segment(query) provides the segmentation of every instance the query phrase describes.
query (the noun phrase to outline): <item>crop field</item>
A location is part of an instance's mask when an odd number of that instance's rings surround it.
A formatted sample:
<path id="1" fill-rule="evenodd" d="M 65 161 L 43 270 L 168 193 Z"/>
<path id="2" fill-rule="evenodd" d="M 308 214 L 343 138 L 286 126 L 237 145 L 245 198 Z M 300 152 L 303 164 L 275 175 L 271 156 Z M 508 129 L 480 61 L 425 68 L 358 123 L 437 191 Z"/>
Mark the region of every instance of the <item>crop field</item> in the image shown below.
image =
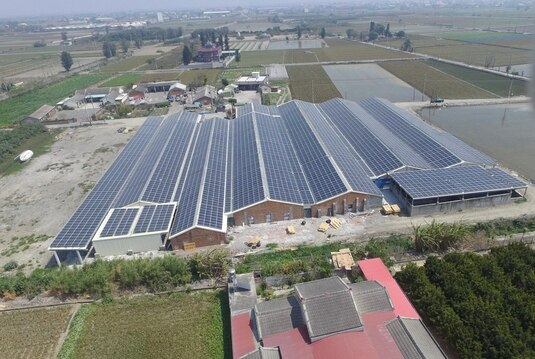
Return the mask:
<path id="1" fill-rule="evenodd" d="M 481 43 L 472 43 L 442 39 L 426 36 L 409 36 L 413 45 L 414 51 L 436 57 L 462 62 L 473 65 L 493 67 L 531 63 L 531 51 L 525 49 L 499 46 Z M 379 42 L 383 45 L 398 49 L 402 46 L 403 40 L 390 40 Z"/>
<path id="2" fill-rule="evenodd" d="M 250 41 L 246 40 L 244 41 L 229 41 L 229 45 L 230 49 L 238 49 L 242 52 L 256 51 L 260 50 L 264 50 L 268 47 L 269 43 L 270 42 L 266 40 L 262 40 Z"/>
<path id="3" fill-rule="evenodd" d="M 481 31 L 473 31 L 471 32 L 448 32 L 442 36 L 444 39 L 460 41 L 472 43 L 487 44 L 511 47 L 520 47 L 528 50 L 532 48 L 535 38 L 533 35 L 517 33 Z"/>
<path id="4" fill-rule="evenodd" d="M 23 310 L 0 313 L 0 356 L 4 358 L 50 358 L 54 357 L 56 348 L 61 335 L 67 328 L 69 320 L 71 316 L 71 307 L 66 306 L 49 309 L 45 309 Z"/>
<path id="5" fill-rule="evenodd" d="M 393 61 L 380 63 L 380 66 L 394 75 L 412 86 L 429 97 L 440 97 L 450 99 L 490 98 L 495 98 L 499 96 L 483 89 L 469 82 L 460 79 L 454 76 L 438 70 L 422 61 Z"/>
<path id="6" fill-rule="evenodd" d="M 125 59 L 112 62 L 101 68 L 101 71 L 105 72 L 109 72 L 111 73 L 131 70 L 141 66 L 142 65 L 146 64 L 148 59 L 153 58 L 153 56 L 133 56 Z"/>
<path id="7" fill-rule="evenodd" d="M 292 98 L 310 102 L 319 103 L 338 97 L 342 97 L 341 95 L 321 65 L 310 65 L 306 66 L 287 66 L 287 71 L 289 76 L 290 88 Z"/>
<path id="8" fill-rule="evenodd" d="M 202 77 L 206 77 L 206 85 L 219 86 L 218 81 L 218 76 L 221 70 L 215 69 L 203 69 L 201 70 L 194 70 L 186 71 L 181 74 L 179 78 L 181 83 L 186 84 L 186 85 L 192 83 L 196 78 L 200 76 Z"/>
<path id="9" fill-rule="evenodd" d="M 31 94 L 23 94 L 0 102 L 0 127 L 4 127 L 12 125 L 20 120 L 24 116 L 32 113 L 44 104 L 54 105 L 64 98 L 73 94 L 75 90 L 82 89 L 106 79 L 111 75 L 101 73 L 100 74 L 82 75 L 72 76 L 56 83 L 43 88 L 32 91 Z"/>
<path id="10" fill-rule="evenodd" d="M 147 73 L 143 74 L 139 80 L 139 82 L 148 82 L 169 81 L 178 80 L 182 71 L 177 71 L 179 72 L 151 73 Z"/>
<path id="11" fill-rule="evenodd" d="M 67 358 L 186 358 L 190 359 L 231 358 L 229 317 L 227 296 L 224 290 L 212 293 L 176 294 L 168 296 L 147 297 L 120 301 L 108 304 L 92 304 L 75 341 L 68 337 L 66 341 L 72 349 L 71 354 L 62 357 Z"/>
<path id="12" fill-rule="evenodd" d="M 409 54 L 364 44 L 357 42 L 338 39 L 325 39 L 328 47 L 311 49 L 273 50 L 258 51 L 246 52 L 241 54 L 241 62 L 237 63 L 233 61 L 232 66 L 247 67 L 257 66 L 271 64 L 285 64 L 306 63 L 340 61 L 352 61 L 382 59 L 412 58 L 414 55 Z"/>
<path id="13" fill-rule="evenodd" d="M 432 67 L 470 83 L 483 89 L 492 92 L 501 97 L 509 97 L 509 91 L 516 96 L 527 95 L 529 90 L 529 83 L 521 80 L 512 80 L 507 77 L 481 71 L 473 70 L 458 66 L 437 61 L 428 61 L 427 64 Z"/>
<path id="14" fill-rule="evenodd" d="M 222 79 L 227 79 L 230 83 L 234 82 L 239 78 L 242 76 L 250 76 L 252 72 L 260 72 L 262 75 L 265 71 L 265 67 L 252 67 L 250 68 L 229 69 L 225 69 L 220 72 L 218 76 L 218 82 Z"/>
<path id="15" fill-rule="evenodd" d="M 108 87 L 125 86 L 132 84 L 137 84 L 140 79 L 143 75 L 140 73 L 125 73 L 118 76 L 107 81 L 100 86 L 104 87 Z"/>

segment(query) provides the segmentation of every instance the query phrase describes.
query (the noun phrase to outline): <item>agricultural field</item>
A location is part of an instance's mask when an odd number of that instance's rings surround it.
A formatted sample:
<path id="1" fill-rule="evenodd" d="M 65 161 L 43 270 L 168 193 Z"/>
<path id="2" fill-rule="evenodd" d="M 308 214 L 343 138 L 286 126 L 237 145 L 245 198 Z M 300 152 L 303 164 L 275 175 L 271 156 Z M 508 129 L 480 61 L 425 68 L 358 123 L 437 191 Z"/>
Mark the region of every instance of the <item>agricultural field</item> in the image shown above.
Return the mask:
<path id="1" fill-rule="evenodd" d="M 450 99 L 490 98 L 495 98 L 499 96 L 490 91 L 481 88 L 476 85 L 430 66 L 425 61 L 392 61 L 379 63 L 380 66 L 394 75 L 412 86 L 429 97 L 440 97 Z M 466 69 L 467 73 L 472 70 Z"/>
<path id="2" fill-rule="evenodd" d="M 101 68 L 101 71 L 111 73 L 131 70 L 135 69 L 147 63 L 147 59 L 148 60 L 155 57 L 152 56 L 134 56 L 124 59 L 115 61 L 109 63 L 105 66 Z"/>
<path id="3" fill-rule="evenodd" d="M 443 39 L 472 43 L 496 45 L 514 48 L 521 48 L 529 50 L 533 48 L 533 44 L 535 40 L 534 35 L 529 34 L 502 32 L 478 31 L 474 31 L 470 32 L 448 32 L 442 35 Z"/>
<path id="4" fill-rule="evenodd" d="M 239 78 L 242 76 L 250 76 L 252 72 L 260 72 L 262 75 L 265 71 L 265 67 L 252 67 L 250 68 L 228 69 L 224 69 L 219 73 L 218 77 L 218 81 L 219 83 L 221 79 L 226 79 L 231 83 L 235 82 Z"/>
<path id="5" fill-rule="evenodd" d="M 31 91 L 31 95 L 27 94 L 22 94 L 0 102 L 0 127 L 5 127 L 10 126 L 16 123 L 24 116 L 33 112 L 44 104 L 54 105 L 59 101 L 66 97 L 71 95 L 77 90 L 82 89 L 106 79 L 111 75 L 100 72 L 99 74 L 81 75 L 75 75 L 43 88 Z"/>
<path id="6" fill-rule="evenodd" d="M 0 344 L 1 356 L 5 358 L 50 358 L 55 357 L 60 337 L 67 329 L 70 318 L 72 314 L 72 310 L 70 306 L 63 306 L 54 308 L 46 309 L 20 310 L 0 313 Z"/>
<path id="7" fill-rule="evenodd" d="M 287 66 L 287 70 L 289 77 L 290 89 L 292 98 L 309 102 L 320 103 L 336 97 L 342 97 L 340 93 L 327 74 L 321 65 L 309 65 L 307 66 Z"/>
<path id="8" fill-rule="evenodd" d="M 470 83 L 495 94 L 501 97 L 507 97 L 511 95 L 519 96 L 522 95 L 527 95 L 529 90 L 529 84 L 527 81 L 517 80 L 512 80 L 504 76 L 499 75 L 486 72 L 473 70 L 463 67 L 437 61 L 429 61 L 425 62 L 432 67 Z"/>
<path id="9" fill-rule="evenodd" d="M 190 294 L 180 293 L 167 296 L 146 297 L 119 301 L 106 304 L 91 304 L 83 318 L 79 318 L 75 330 L 71 330 L 59 358 L 183 358 L 191 359 L 199 358 L 231 358 L 228 301 L 225 291 L 216 292 L 201 292 Z"/>
<path id="10" fill-rule="evenodd" d="M 229 41 L 229 45 L 230 49 L 238 49 L 242 52 L 245 52 L 262 50 L 268 49 L 267 48 L 269 44 L 269 41 L 265 40 L 243 40 L 239 41 Z"/>
<path id="11" fill-rule="evenodd" d="M 139 80 L 139 82 L 143 83 L 148 82 L 171 81 L 178 80 L 182 71 L 177 71 L 179 72 L 168 72 L 162 73 L 164 72 L 152 73 L 144 73 Z"/>
<path id="12" fill-rule="evenodd" d="M 139 68 L 141 70 L 154 70 L 171 69 L 175 69 L 179 67 L 182 62 L 182 47 L 176 47 L 164 54 L 160 54 L 156 56 L 151 57 L 155 60 L 151 63 L 146 63 Z M 162 51 L 161 49 L 157 51 Z"/>
<path id="13" fill-rule="evenodd" d="M 220 87 L 220 82 L 218 85 L 218 76 L 221 70 L 215 69 L 203 69 L 201 70 L 194 70 L 186 71 L 181 74 L 179 78 L 180 82 L 186 85 L 192 83 L 196 79 L 200 77 L 206 77 L 206 84 L 218 87 Z"/>
<path id="14" fill-rule="evenodd" d="M 415 52 L 437 57 L 479 66 L 490 67 L 497 67 L 501 66 L 526 64 L 531 62 L 531 51 L 526 49 L 520 48 L 507 47 L 500 45 L 494 45 L 482 43 L 472 43 L 418 35 L 409 35 Z M 397 49 L 400 48 L 404 40 L 389 40 L 379 42 L 380 44 Z"/>
<path id="15" fill-rule="evenodd" d="M 102 87 L 107 87 L 126 86 L 134 84 L 134 85 L 138 83 L 143 74 L 139 73 L 124 73 L 101 84 Z"/>

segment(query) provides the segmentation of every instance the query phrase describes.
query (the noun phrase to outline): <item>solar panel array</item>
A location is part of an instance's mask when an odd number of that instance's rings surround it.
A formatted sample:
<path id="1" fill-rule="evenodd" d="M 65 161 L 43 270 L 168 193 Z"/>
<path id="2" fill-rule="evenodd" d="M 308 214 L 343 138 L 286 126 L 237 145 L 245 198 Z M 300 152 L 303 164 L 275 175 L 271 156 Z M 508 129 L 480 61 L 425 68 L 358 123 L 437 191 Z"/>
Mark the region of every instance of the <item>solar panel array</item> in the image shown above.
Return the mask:
<path id="1" fill-rule="evenodd" d="M 363 101 L 362 105 L 339 99 L 316 105 L 295 101 L 276 107 L 251 104 L 240 108 L 239 117 L 231 121 L 221 119 L 201 120 L 197 114 L 186 112 L 171 114 L 165 117 L 149 117 L 128 143 L 52 243 L 50 250 L 86 250 L 110 210 L 114 209 L 101 232 L 104 238 L 123 234 L 129 230 L 136 234 L 165 231 L 173 218 L 171 234 L 176 235 L 196 226 L 221 231 L 226 231 L 226 213 L 235 212 L 268 199 L 304 205 L 315 204 L 350 191 L 381 195 L 371 180 L 404 166 L 428 169 L 455 165 L 463 161 L 478 164 L 489 164 L 493 161 L 452 136 L 431 128 L 385 101 L 377 99 Z M 519 186 L 523 184 L 502 172 L 487 171 L 483 174 L 474 169 L 460 174 L 470 183 L 455 185 L 467 189 L 493 188 L 491 181 L 501 177 L 502 182 Z M 402 183 L 405 175 L 418 186 L 406 188 L 417 195 L 450 192 L 452 186 L 442 190 L 436 177 L 426 178 L 427 171 L 396 173 Z M 470 176 L 484 178 L 486 186 L 467 180 Z M 443 175 L 454 173 L 454 169 L 448 169 Z"/>
<path id="2" fill-rule="evenodd" d="M 388 105 L 384 102 L 375 98 L 360 101 L 361 106 L 366 110 L 379 122 L 396 135 L 423 157 L 432 167 L 439 168 L 451 166 L 460 163 L 460 159 L 432 138 L 428 136 L 419 129 L 411 124 L 406 118 L 397 111 L 395 111 Z"/>
<path id="3" fill-rule="evenodd" d="M 451 168 L 400 172 L 391 175 L 393 179 L 411 198 L 416 199 L 430 198 L 475 193 L 526 188 L 526 184 L 512 176 L 497 168 L 485 169 L 479 166 L 462 166 Z"/>

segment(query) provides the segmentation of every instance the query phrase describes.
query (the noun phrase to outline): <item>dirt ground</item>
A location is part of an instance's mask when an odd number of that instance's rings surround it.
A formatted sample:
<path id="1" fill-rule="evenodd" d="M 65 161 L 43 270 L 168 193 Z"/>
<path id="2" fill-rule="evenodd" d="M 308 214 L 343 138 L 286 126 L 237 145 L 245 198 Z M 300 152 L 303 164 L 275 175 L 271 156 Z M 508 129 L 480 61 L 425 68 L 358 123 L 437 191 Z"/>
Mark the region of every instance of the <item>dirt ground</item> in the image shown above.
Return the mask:
<path id="1" fill-rule="evenodd" d="M 121 134 L 116 131 L 121 127 L 132 127 L 136 129 L 141 125 L 145 118 L 130 119 L 109 121 L 88 127 L 70 128 L 60 133 L 50 152 L 31 160 L 23 170 L 9 176 L 0 178 L 0 252 L 0 268 L 6 263 L 13 260 L 20 265 L 24 264 L 28 270 L 38 267 L 46 266 L 52 256 L 47 249 L 53 238 L 59 231 L 124 146 L 133 133 Z M 34 240 L 25 241 L 14 237 L 23 238 L 34 234 Z M 45 234 L 49 238 L 44 240 Z"/>

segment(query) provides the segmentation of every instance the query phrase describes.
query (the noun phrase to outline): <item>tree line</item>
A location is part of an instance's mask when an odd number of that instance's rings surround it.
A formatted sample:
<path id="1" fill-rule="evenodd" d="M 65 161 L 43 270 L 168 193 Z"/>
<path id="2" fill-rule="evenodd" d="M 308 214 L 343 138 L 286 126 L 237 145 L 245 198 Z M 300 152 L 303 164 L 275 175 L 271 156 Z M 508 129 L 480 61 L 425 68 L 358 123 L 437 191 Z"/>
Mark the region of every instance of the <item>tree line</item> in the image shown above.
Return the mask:
<path id="1" fill-rule="evenodd" d="M 526 244 L 516 243 L 506 246 L 492 249 L 490 254 L 484 256 L 473 253 L 450 253 L 442 259 L 435 257 L 428 258 L 424 266 L 408 265 L 399 273 L 394 276 L 420 313 L 456 351 L 460 358 L 535 358 L 535 251 Z"/>

